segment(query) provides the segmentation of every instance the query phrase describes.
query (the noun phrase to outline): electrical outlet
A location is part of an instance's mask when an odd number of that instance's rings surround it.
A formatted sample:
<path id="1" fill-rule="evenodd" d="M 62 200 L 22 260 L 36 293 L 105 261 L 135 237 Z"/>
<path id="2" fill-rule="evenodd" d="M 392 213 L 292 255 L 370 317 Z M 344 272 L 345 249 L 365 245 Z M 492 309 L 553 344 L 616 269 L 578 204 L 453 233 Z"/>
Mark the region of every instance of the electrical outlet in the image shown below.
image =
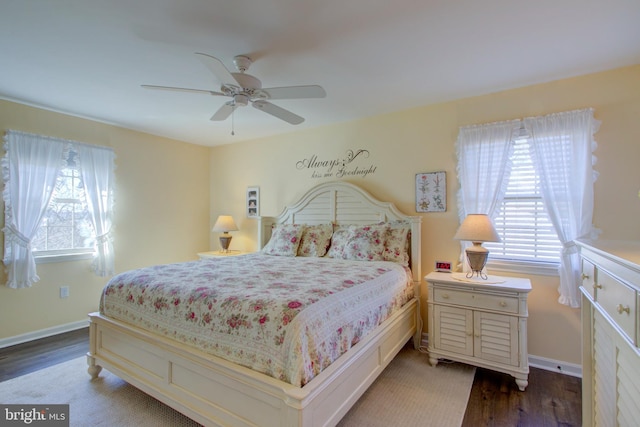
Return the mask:
<path id="1" fill-rule="evenodd" d="M 61 286 L 60 289 L 60 298 L 65 298 L 69 297 L 69 286 Z"/>

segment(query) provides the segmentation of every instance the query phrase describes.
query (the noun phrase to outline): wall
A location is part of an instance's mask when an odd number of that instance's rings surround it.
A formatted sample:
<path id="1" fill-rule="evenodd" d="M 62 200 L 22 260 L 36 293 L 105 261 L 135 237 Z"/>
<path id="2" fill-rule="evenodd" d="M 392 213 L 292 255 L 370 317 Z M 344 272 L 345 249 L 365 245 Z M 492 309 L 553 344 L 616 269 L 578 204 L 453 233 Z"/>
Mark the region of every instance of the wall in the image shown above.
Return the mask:
<path id="1" fill-rule="evenodd" d="M 12 129 L 112 147 L 116 155 L 116 187 L 114 229 L 115 268 L 117 272 L 148 265 L 197 259 L 196 252 L 208 250 L 210 234 L 209 201 L 209 148 L 148 135 L 92 121 L 0 100 L 0 130 Z M 23 337 L 54 331 L 87 320 L 87 313 L 97 310 L 101 290 L 107 279 L 96 276 L 89 271 L 90 260 L 37 265 L 40 281 L 28 289 L 11 289 L 0 285 L 0 339 L 19 340 Z M 60 285 L 70 286 L 70 296 L 65 299 L 58 298 Z M 0 284 L 6 283 L 6 272 L 0 271 Z M 0 215 L 0 222 L 4 227 L 4 216 Z"/>
<path id="2" fill-rule="evenodd" d="M 322 181 L 341 179 L 359 185 L 380 199 L 391 201 L 407 214 L 415 214 L 415 173 L 447 171 L 447 212 L 423 214 L 422 264 L 424 273 L 431 270 L 435 260 L 457 260 L 460 246 L 452 238 L 457 228 L 455 140 L 460 126 L 533 116 L 588 107 L 595 107 L 595 117 L 603 122 L 596 136 L 599 178 L 595 185 L 595 203 L 594 222 L 602 231 L 601 238 L 640 240 L 637 218 L 640 211 L 640 169 L 636 164 L 640 156 L 640 65 L 621 69 L 455 101 L 286 135 L 213 148 L 211 152 L 211 215 L 230 214 L 237 220 L 240 230 L 234 233 L 232 249 L 254 250 L 256 246 L 256 221 L 245 217 L 244 207 L 246 186 L 260 186 L 262 215 L 278 215 L 285 204 L 293 202 L 310 187 Z M 568 308 L 557 303 L 558 277 L 532 276 L 533 289 L 529 302 L 529 351 L 531 355 L 580 365 L 580 310 Z M 320 159 L 344 158 L 348 149 L 367 149 L 371 155 L 359 164 L 376 166 L 375 172 L 365 177 L 333 177 L 313 178 L 311 169 L 298 170 L 295 163 L 315 155 Z M 218 247 L 217 237 L 212 235 L 211 246 Z M 423 318 L 427 306 L 423 300 Z"/>

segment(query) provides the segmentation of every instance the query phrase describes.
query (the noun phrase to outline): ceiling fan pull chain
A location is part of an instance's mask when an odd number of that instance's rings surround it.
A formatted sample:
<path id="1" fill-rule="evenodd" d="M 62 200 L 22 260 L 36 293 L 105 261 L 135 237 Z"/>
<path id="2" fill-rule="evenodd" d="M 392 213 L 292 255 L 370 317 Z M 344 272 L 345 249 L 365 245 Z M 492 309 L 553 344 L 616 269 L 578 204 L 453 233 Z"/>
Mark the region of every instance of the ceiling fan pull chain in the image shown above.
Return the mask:
<path id="1" fill-rule="evenodd" d="M 235 135 L 234 128 L 234 120 L 235 106 L 233 106 L 231 117 L 232 127 L 231 135 L 233 136 Z"/>

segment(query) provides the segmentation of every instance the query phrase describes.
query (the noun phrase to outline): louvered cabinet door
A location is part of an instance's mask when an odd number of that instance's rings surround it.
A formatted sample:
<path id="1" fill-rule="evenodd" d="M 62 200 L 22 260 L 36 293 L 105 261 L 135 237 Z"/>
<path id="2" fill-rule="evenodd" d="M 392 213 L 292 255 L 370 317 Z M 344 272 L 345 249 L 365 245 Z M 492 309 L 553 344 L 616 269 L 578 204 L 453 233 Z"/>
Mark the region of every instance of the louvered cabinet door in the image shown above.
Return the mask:
<path id="1" fill-rule="evenodd" d="M 440 350 L 453 352 L 469 356 L 473 356 L 474 349 L 473 330 L 473 311 L 471 310 L 438 305 L 434 307 L 434 327 L 437 332 L 434 335 L 435 347 Z"/>
<path id="2" fill-rule="evenodd" d="M 640 425 L 640 357 L 636 348 L 632 348 L 627 342 L 621 342 L 617 349 L 616 370 L 618 402 L 617 403 L 617 424 L 620 426 L 635 426 Z"/>
<path id="3" fill-rule="evenodd" d="M 594 311 L 593 320 L 593 414 L 594 426 L 635 426 L 640 425 L 640 372 L 638 368 L 640 360 L 637 349 L 633 348 L 611 325 L 598 311 Z"/>
<path id="4" fill-rule="evenodd" d="M 615 426 L 616 412 L 616 372 L 614 334 L 613 329 L 599 313 L 595 310 L 593 322 L 593 376 L 592 380 L 593 394 L 593 414 L 594 426 Z"/>
<path id="5" fill-rule="evenodd" d="M 474 352 L 475 356 L 485 360 L 506 364 L 513 366 L 518 366 L 519 362 L 519 346 L 518 319 L 512 316 L 483 312 L 478 311 L 474 313 Z"/>

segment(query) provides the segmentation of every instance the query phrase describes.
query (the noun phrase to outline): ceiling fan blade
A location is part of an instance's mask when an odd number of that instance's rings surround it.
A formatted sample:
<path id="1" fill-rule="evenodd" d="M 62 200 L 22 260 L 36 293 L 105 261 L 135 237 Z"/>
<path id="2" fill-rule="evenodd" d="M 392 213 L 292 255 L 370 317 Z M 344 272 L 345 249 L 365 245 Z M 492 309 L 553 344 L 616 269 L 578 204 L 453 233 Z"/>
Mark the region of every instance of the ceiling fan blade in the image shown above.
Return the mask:
<path id="1" fill-rule="evenodd" d="M 173 91 L 190 92 L 195 93 L 199 93 L 208 94 L 216 96 L 226 96 L 223 93 L 214 91 L 199 89 L 186 88 L 151 85 L 142 85 L 140 86 L 146 89 L 155 89 Z"/>
<path id="2" fill-rule="evenodd" d="M 223 121 L 229 117 L 233 112 L 235 108 L 235 106 L 232 101 L 229 101 L 221 106 L 211 118 L 210 120 L 213 121 Z"/>
<path id="3" fill-rule="evenodd" d="M 315 85 L 311 85 L 307 86 L 292 86 L 286 87 L 264 88 L 261 90 L 268 95 L 268 99 L 291 99 L 314 98 L 322 98 L 326 97 L 326 92 L 321 86 Z"/>
<path id="4" fill-rule="evenodd" d="M 209 55 L 202 53 L 196 53 L 200 59 L 207 67 L 218 79 L 222 85 L 236 86 L 236 87 L 240 86 L 234 77 L 219 59 Z"/>
<path id="5" fill-rule="evenodd" d="M 302 123 L 305 119 L 287 110 L 269 102 L 261 100 L 257 100 L 252 103 L 253 107 L 256 108 L 285 121 L 291 124 L 296 125 Z"/>

